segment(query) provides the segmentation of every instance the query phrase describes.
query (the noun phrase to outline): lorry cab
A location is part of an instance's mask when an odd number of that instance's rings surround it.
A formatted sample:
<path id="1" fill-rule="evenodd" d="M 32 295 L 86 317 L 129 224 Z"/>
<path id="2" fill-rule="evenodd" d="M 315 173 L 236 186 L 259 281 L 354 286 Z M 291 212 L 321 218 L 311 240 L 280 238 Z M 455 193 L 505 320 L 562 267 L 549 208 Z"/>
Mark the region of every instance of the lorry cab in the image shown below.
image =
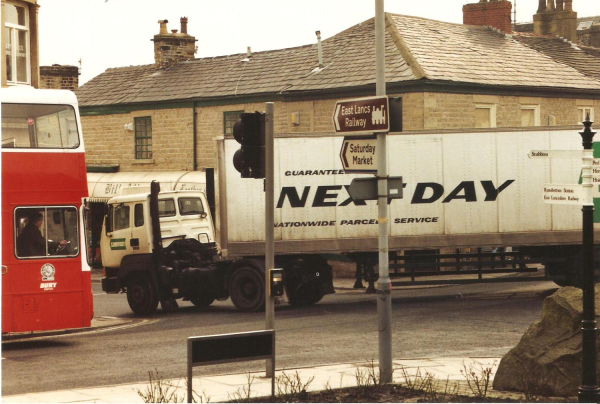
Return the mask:
<path id="1" fill-rule="evenodd" d="M 142 187 L 130 187 L 122 190 L 121 195 L 112 198 L 108 201 L 101 236 L 102 263 L 104 267 L 119 267 L 124 256 L 153 253 L 152 223 L 150 213 L 150 192 L 140 192 Z M 159 220 L 163 247 L 167 247 L 174 241 L 180 239 L 194 239 L 203 244 L 214 244 L 214 229 L 205 193 L 196 191 L 185 192 L 179 191 L 168 191 L 159 193 L 158 202 Z"/>

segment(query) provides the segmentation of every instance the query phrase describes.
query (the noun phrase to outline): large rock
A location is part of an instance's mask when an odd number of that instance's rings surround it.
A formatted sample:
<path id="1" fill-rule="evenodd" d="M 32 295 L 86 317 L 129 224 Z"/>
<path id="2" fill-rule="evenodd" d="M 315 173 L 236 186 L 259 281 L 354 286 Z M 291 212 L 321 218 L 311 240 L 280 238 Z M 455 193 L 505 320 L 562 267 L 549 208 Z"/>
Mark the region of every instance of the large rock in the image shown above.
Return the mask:
<path id="1" fill-rule="evenodd" d="M 510 390 L 535 392 L 548 396 L 564 397 L 577 395 L 581 380 L 581 354 L 582 346 L 581 323 L 583 313 L 582 306 L 582 290 L 572 287 L 563 287 L 544 300 L 541 319 L 531 324 L 516 347 L 510 350 L 502 359 L 494 379 L 493 388 L 497 390 Z M 600 283 L 595 288 L 595 299 L 596 321 L 600 322 Z M 597 335 L 597 347 L 600 352 L 600 335 Z M 600 361 L 597 361 L 597 371 L 600 376 Z"/>

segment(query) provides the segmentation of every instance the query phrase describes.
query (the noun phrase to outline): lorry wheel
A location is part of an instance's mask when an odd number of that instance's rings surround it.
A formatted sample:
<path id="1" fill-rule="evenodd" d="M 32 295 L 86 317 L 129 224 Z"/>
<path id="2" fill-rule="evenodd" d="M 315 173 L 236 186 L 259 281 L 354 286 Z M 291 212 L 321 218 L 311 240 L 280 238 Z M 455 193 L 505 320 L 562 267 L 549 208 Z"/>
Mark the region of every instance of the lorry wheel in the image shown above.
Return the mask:
<path id="1" fill-rule="evenodd" d="M 288 294 L 288 300 L 290 305 L 295 306 L 307 306 L 312 305 L 318 302 L 323 298 L 323 294 L 319 293 L 319 292 L 314 284 L 308 282 L 304 282 L 297 287 L 293 292 Z"/>
<path id="2" fill-rule="evenodd" d="M 191 302 L 197 307 L 207 307 L 211 305 L 214 301 L 215 300 L 212 296 L 208 295 L 204 296 L 190 299 Z"/>
<path id="3" fill-rule="evenodd" d="M 140 315 L 146 315 L 154 313 L 156 311 L 158 304 L 158 297 L 154 289 L 148 276 L 144 274 L 137 274 L 131 278 L 128 284 L 127 291 L 127 298 L 129 306 L 134 313 Z"/>
<path id="4" fill-rule="evenodd" d="M 256 311 L 264 307 L 264 280 L 262 276 L 258 271 L 248 267 L 242 267 L 237 269 L 236 269 L 231 278 L 230 285 L 230 296 L 233 303 L 238 309 L 246 311 Z"/>

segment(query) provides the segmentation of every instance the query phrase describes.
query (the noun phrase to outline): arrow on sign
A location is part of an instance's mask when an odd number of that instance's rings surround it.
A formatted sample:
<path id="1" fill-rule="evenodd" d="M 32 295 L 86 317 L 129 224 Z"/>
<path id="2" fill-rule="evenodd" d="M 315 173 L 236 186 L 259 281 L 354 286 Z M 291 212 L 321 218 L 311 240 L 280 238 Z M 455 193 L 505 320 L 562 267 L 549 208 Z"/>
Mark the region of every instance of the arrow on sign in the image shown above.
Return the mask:
<path id="1" fill-rule="evenodd" d="M 336 107 L 334 114 L 334 119 L 335 130 L 336 132 L 340 132 L 340 125 L 338 119 L 335 119 L 339 114 L 339 112 L 341 108 L 341 104 L 337 104 Z"/>

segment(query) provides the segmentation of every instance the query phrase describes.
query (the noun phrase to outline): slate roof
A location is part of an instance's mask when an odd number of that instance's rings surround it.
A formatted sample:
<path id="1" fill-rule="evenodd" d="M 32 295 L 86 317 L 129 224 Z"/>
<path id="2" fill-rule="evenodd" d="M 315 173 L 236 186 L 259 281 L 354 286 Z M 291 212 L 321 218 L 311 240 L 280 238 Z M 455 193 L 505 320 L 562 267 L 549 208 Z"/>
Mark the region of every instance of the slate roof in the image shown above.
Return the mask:
<path id="1" fill-rule="evenodd" d="M 515 39 L 521 43 L 553 59 L 553 60 L 571 67 L 586 75 L 593 77 L 597 80 L 600 80 L 600 49 L 591 47 L 576 45 L 562 39 L 554 37 L 545 37 L 522 33 L 515 36 Z"/>
<path id="2" fill-rule="evenodd" d="M 254 53 L 248 62 L 241 62 L 247 55 L 239 54 L 180 62 L 161 70 L 152 65 L 112 68 L 99 75 L 76 90 L 80 106 L 100 106 L 197 99 L 212 99 L 267 94 L 291 94 L 361 87 L 375 84 L 375 50 L 374 19 L 370 19 L 324 40 L 322 44 L 324 68 L 318 71 L 317 44 L 312 45 Z M 552 38 L 530 37 L 523 35 L 507 36 L 486 27 L 447 23 L 415 17 L 386 14 L 386 80 L 388 84 L 419 81 L 466 83 L 499 86 L 519 86 L 600 90 L 600 55 L 578 49 Z"/>

